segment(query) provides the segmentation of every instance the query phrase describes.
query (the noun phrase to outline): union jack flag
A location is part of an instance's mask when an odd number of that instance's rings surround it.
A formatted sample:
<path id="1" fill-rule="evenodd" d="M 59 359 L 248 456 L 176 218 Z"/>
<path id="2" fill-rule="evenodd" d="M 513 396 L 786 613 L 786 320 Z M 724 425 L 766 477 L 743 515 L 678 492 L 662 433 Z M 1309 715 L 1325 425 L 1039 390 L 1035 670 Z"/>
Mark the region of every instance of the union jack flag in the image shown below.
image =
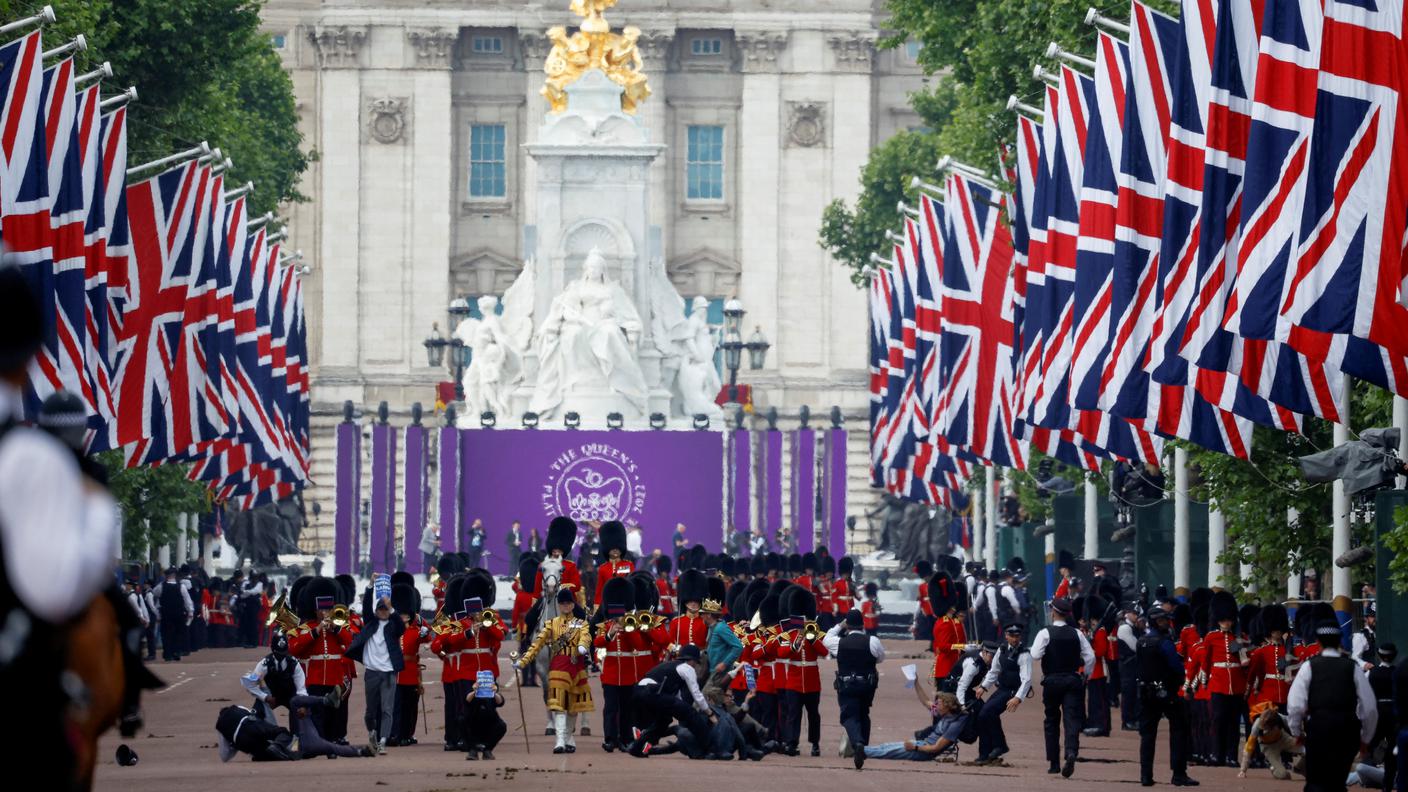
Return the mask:
<path id="1" fill-rule="evenodd" d="M 1258 36 L 1264 11 L 1273 6 L 1259 0 L 1228 0 L 1219 4 L 1211 67 L 1211 83 L 1205 127 L 1205 161 L 1200 198 L 1198 243 L 1193 292 L 1177 353 L 1201 370 L 1194 383 L 1208 400 L 1221 407 L 1257 420 L 1240 401 L 1236 383 L 1290 411 L 1335 420 L 1343 413 L 1344 382 L 1338 364 L 1317 364 L 1286 345 L 1236 337 L 1222 326 L 1236 274 L 1243 240 L 1240 231 L 1244 214 L 1257 213 L 1257 204 L 1275 191 L 1244 192 L 1243 174 L 1246 169 L 1253 110 L 1251 90 L 1258 82 Z M 1203 377 L 1202 371 L 1229 373 L 1225 378 Z"/>
<path id="2" fill-rule="evenodd" d="M 869 340 L 870 358 L 870 424 L 871 486 L 882 486 L 885 482 L 883 459 L 884 405 L 888 380 L 890 323 L 892 314 L 892 288 L 889 269 L 876 268 L 869 282 L 870 336 Z"/>
<path id="3" fill-rule="evenodd" d="M 90 449 L 102 450 L 110 447 L 108 428 L 115 414 L 112 387 L 109 344 L 110 334 L 109 274 L 110 266 L 106 249 L 110 232 L 107 224 L 104 155 L 102 140 L 101 98 L 99 85 L 93 84 L 78 95 L 76 130 L 81 171 L 81 188 L 84 223 L 85 294 L 83 372 L 87 388 L 93 395 L 94 414 L 89 421 L 95 435 L 90 441 Z"/>
<path id="4" fill-rule="evenodd" d="M 1007 228 L 998 218 L 1003 206 L 996 191 L 954 173 L 946 180 L 946 206 L 953 231 L 945 248 L 943 268 L 942 357 L 955 363 L 942 368 L 952 369 L 951 396 L 946 400 L 943 424 L 949 441 L 996 465 L 1025 469 L 1027 451 L 1023 442 L 1012 434 L 1016 383 L 1012 365 L 1012 344 L 1015 334 L 1012 312 L 1012 240 Z"/>
<path id="5" fill-rule="evenodd" d="M 1408 197 L 1403 154 L 1392 151 L 1404 118 L 1397 95 L 1405 62 L 1402 32 L 1403 5 L 1390 3 L 1381 10 L 1339 2 L 1269 2 L 1262 30 L 1247 163 L 1246 193 L 1254 208 L 1244 216 L 1237 274 L 1227 304 L 1224 326 L 1244 338 L 1286 342 L 1312 360 L 1330 362 L 1346 372 L 1398 393 L 1408 393 L 1408 365 L 1403 361 L 1408 314 L 1397 302 L 1405 225 L 1404 199 Z"/>
<path id="6" fill-rule="evenodd" d="M 1211 405 L 1191 387 L 1153 382 L 1144 366 L 1156 317 L 1150 307 L 1156 298 L 1165 209 L 1164 202 L 1173 87 L 1169 69 L 1177 69 L 1186 57 L 1178 21 L 1136 2 L 1132 7 L 1130 53 L 1120 160 L 1116 176 L 1120 193 L 1116 209 L 1112 273 L 1112 305 L 1123 306 L 1114 327 L 1111 352 L 1101 377 L 1099 405 L 1115 415 L 1141 423 L 1146 430 L 1189 440 L 1207 448 L 1243 458 L 1250 456 L 1251 421 Z"/>

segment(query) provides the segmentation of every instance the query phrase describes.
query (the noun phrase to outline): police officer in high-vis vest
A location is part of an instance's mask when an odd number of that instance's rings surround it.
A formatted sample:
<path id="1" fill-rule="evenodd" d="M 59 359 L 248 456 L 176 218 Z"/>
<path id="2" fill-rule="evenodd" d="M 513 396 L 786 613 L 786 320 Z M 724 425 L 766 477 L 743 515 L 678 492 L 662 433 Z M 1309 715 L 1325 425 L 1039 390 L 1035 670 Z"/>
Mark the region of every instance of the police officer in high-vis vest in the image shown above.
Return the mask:
<path id="1" fill-rule="evenodd" d="M 1051 618 L 1049 625 L 1038 632 L 1032 644 L 1031 656 L 1041 662 L 1042 674 L 1045 742 L 1049 774 L 1059 773 L 1067 779 L 1073 774 L 1079 751 L 1079 738 L 1084 725 L 1084 698 L 1085 676 L 1094 665 L 1096 658 L 1089 641 L 1077 628 L 1067 623 L 1073 612 L 1071 601 L 1063 597 L 1057 597 L 1050 602 Z M 1066 740 L 1063 763 L 1060 738 L 1063 726 Z"/>
<path id="2" fill-rule="evenodd" d="M 1342 630 L 1334 620 L 1327 620 L 1317 625 L 1315 633 L 1321 652 L 1302 664 L 1291 686 L 1288 697 L 1289 728 L 1292 734 L 1304 741 L 1306 790 L 1343 790 L 1351 766 L 1358 754 L 1366 753 L 1377 723 L 1377 708 L 1374 695 L 1366 675 L 1361 672 L 1356 661 L 1342 653 Z"/>
<path id="3" fill-rule="evenodd" d="M 865 746 L 870 743 L 871 722 L 870 713 L 878 681 L 877 667 L 884 659 L 884 649 L 878 638 L 865 634 L 861 612 L 853 609 L 846 613 L 844 621 L 832 627 L 823 638 L 824 645 L 837 662 L 835 686 L 840 712 L 840 722 L 846 732 L 856 770 L 863 767 L 865 756 Z"/>

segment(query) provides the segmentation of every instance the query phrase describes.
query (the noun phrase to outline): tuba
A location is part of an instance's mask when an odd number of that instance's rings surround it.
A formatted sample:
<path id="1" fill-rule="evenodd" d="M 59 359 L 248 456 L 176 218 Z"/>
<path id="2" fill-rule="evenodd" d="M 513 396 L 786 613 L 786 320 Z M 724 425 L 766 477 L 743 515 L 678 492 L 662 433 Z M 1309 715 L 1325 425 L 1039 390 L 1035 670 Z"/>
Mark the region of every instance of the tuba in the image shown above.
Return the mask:
<path id="1" fill-rule="evenodd" d="M 292 635 L 307 630 L 297 616 L 286 605 L 286 593 L 281 593 L 271 608 L 269 617 L 267 618 L 264 626 L 269 629 L 276 626 L 286 635 Z"/>

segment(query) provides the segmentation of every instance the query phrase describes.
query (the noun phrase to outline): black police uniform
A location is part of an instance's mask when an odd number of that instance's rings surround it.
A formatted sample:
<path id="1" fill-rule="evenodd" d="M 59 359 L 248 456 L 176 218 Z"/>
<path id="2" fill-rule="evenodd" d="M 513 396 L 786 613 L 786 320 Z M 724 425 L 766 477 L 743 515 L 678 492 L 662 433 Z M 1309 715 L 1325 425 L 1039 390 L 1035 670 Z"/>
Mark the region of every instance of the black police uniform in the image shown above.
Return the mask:
<path id="1" fill-rule="evenodd" d="M 1170 766 L 1175 781 L 1186 779 L 1189 735 L 1188 703 L 1179 695 L 1184 679 L 1184 669 L 1177 656 L 1173 641 L 1167 633 L 1152 630 L 1137 641 L 1135 652 L 1140 683 L 1140 759 L 1141 779 L 1146 785 L 1152 783 L 1155 752 L 1160 719 L 1167 718 L 1169 722 Z"/>
<path id="2" fill-rule="evenodd" d="M 841 638 L 836 655 L 837 667 L 835 686 L 840 710 L 840 721 L 847 734 L 852 748 L 857 751 L 863 751 L 863 746 L 870 744 L 871 723 L 870 714 L 878 681 L 877 662 L 870 650 L 870 637 L 860 630 L 853 630 Z"/>

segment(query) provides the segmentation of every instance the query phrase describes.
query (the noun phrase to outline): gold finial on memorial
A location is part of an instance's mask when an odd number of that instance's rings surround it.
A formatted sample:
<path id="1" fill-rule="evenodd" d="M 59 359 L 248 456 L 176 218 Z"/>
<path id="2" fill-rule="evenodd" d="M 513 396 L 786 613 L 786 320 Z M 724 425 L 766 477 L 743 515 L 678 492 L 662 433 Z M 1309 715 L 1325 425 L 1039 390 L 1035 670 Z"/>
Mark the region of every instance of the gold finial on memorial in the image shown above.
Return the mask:
<path id="1" fill-rule="evenodd" d="M 648 79 L 643 70 L 643 60 L 637 46 L 641 31 L 633 26 L 626 26 L 620 34 L 612 33 L 609 24 L 602 15 L 603 11 L 616 5 L 617 0 L 572 0 L 570 9 L 583 18 L 578 31 L 569 37 L 564 26 L 551 28 L 547 34 L 553 46 L 544 64 L 546 79 L 541 93 L 549 102 L 554 113 L 559 113 L 567 109 L 568 98 L 566 88 L 589 70 L 598 69 L 623 89 L 621 102 L 623 112 L 634 114 L 650 93 Z"/>

